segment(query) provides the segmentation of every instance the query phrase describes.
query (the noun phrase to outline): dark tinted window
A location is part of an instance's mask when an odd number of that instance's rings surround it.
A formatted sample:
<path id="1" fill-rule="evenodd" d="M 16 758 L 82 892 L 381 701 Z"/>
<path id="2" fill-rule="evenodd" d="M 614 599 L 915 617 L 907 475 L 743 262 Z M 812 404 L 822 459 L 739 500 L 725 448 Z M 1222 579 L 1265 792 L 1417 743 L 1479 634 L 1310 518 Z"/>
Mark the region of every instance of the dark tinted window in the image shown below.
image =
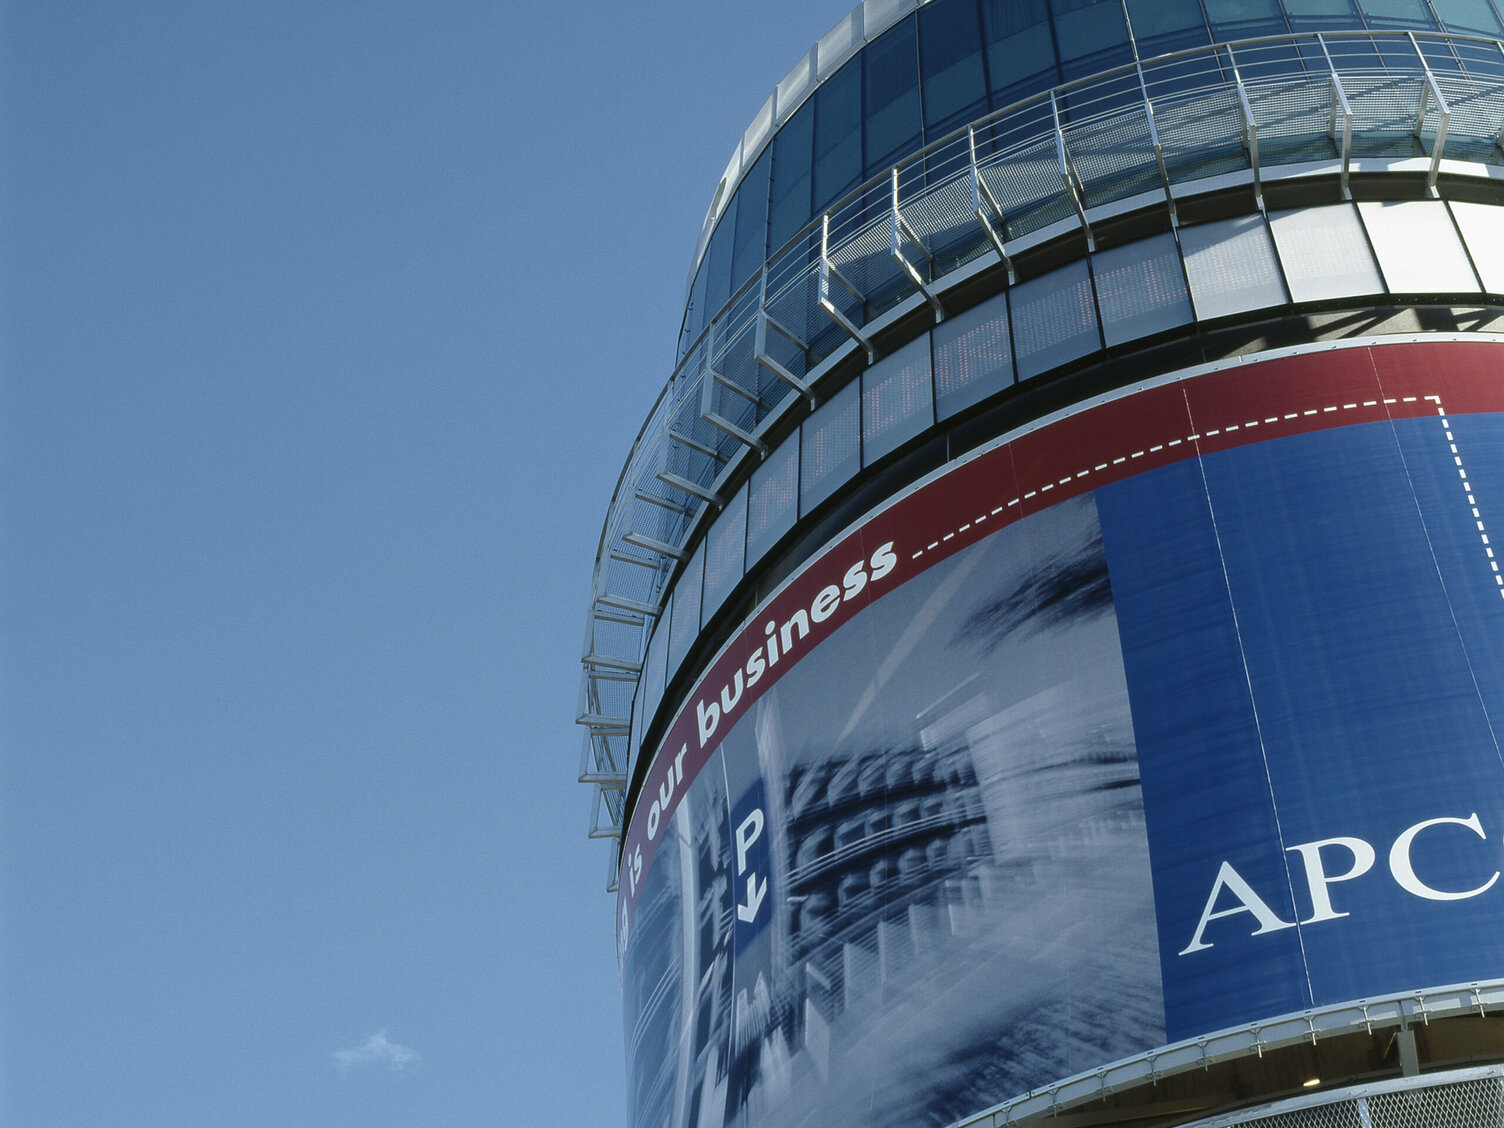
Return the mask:
<path id="1" fill-rule="evenodd" d="M 771 163 L 771 148 L 766 148 L 744 179 L 738 190 L 731 285 L 733 292 L 761 267 L 765 258 L 767 226 L 767 206 L 769 186 L 769 167 Z"/>
<path id="2" fill-rule="evenodd" d="M 919 10 L 919 48 L 923 81 L 923 112 L 926 136 L 932 140 L 983 114 L 987 106 L 987 92 L 983 61 L 983 44 L 978 11 L 973 0 L 952 0 L 948 3 L 932 3 Z"/>
<path id="3" fill-rule="evenodd" d="M 1425 0 L 1360 0 L 1360 6 L 1369 26 L 1379 28 L 1434 29 L 1437 25 Z"/>
<path id="4" fill-rule="evenodd" d="M 980 0 L 987 68 L 994 110 L 1043 88 L 1059 81 L 1054 44 L 1045 0 Z"/>
<path id="5" fill-rule="evenodd" d="M 769 215 L 769 249 L 775 251 L 780 248 L 811 219 L 811 181 L 814 102 L 809 99 L 783 127 L 775 138 L 772 146 L 771 197 Z"/>
<path id="6" fill-rule="evenodd" d="M 729 300 L 732 257 L 732 245 L 734 233 L 737 199 L 734 195 L 715 230 L 706 253 L 705 267 L 706 275 L 706 296 L 703 316 L 707 321 Z"/>
<path id="7" fill-rule="evenodd" d="M 815 212 L 822 211 L 828 204 L 860 183 L 862 168 L 861 137 L 861 58 L 850 61 L 819 87 L 815 95 L 814 151 L 813 187 Z"/>
<path id="8" fill-rule="evenodd" d="M 1063 77 L 1068 81 L 1132 59 L 1120 0 L 1051 0 Z"/>
<path id="9" fill-rule="evenodd" d="M 1197 46 L 1210 42 L 1199 0 L 1126 0 L 1133 33 L 1138 42 L 1141 57 L 1146 59 L 1161 54 Z"/>
<path id="10" fill-rule="evenodd" d="M 905 153 L 919 147 L 921 134 L 916 20 L 911 16 L 883 35 L 863 51 L 865 162 L 867 175 L 874 175 L 894 163 Z"/>
<path id="11" fill-rule="evenodd" d="M 1288 30 L 1282 14 L 1275 0 L 1203 0 L 1216 39 L 1228 39 L 1268 34 L 1277 34 Z"/>
<path id="12" fill-rule="evenodd" d="M 1485 0 L 1432 0 L 1432 6 L 1446 30 L 1461 33 L 1471 33 L 1496 36 L 1504 30 L 1493 7 Z"/>

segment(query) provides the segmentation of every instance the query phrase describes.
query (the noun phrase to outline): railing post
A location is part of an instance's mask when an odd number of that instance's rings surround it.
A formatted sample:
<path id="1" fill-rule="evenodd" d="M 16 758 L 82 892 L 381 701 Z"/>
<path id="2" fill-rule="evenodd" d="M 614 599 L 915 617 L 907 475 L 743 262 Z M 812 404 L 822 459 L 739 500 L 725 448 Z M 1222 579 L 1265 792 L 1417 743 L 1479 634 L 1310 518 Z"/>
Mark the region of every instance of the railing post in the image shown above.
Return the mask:
<path id="1" fill-rule="evenodd" d="M 1329 68 L 1330 91 L 1329 131 L 1334 142 L 1339 148 L 1341 163 L 1340 188 L 1343 199 L 1352 199 L 1349 184 L 1351 155 L 1352 111 L 1333 60 L 1327 48 L 1324 38 L 1318 34 L 1317 39 Z M 1337 134 L 1337 118 L 1340 111 L 1342 118 L 1342 128 L 1340 141 Z"/>
<path id="2" fill-rule="evenodd" d="M 840 273 L 829 258 L 829 212 L 822 214 L 821 227 L 818 303 L 823 311 L 865 349 L 870 364 L 876 360 L 876 348 L 872 341 L 863 334 L 850 319 L 836 307 L 830 297 L 830 278 L 834 277 L 860 302 L 865 302 L 864 298 Z"/>
<path id="3" fill-rule="evenodd" d="M 1050 90 L 1050 100 L 1058 165 L 1060 174 L 1068 195 L 1076 212 L 1090 252 L 1095 252 L 1094 238 L 1085 212 L 1084 188 L 1068 154 L 1060 121 L 1058 102 L 1055 91 Z"/>
<path id="4" fill-rule="evenodd" d="M 1152 101 L 1149 96 L 1141 63 L 1136 63 L 1135 68 L 1142 97 L 1152 146 L 1165 193 L 1172 229 L 1178 229 L 1178 217 L 1167 168 L 1164 160 L 1161 141 L 1158 133 Z"/>
<path id="5" fill-rule="evenodd" d="M 1250 166 L 1252 171 L 1256 205 L 1262 213 L 1265 209 L 1262 192 L 1257 130 L 1257 126 L 1246 89 L 1240 75 L 1232 47 L 1228 45 L 1227 51 L 1238 98 L 1244 132 L 1244 140 L 1249 152 Z"/>
<path id="6" fill-rule="evenodd" d="M 943 321 L 945 315 L 944 310 L 936 294 L 903 252 L 903 241 L 906 236 L 929 262 L 931 278 L 934 274 L 934 260 L 913 230 L 901 214 L 899 192 L 899 166 L 894 166 L 891 172 L 891 212 L 890 253 L 895 261 L 924 296 L 932 308 L 937 322 Z"/>
<path id="7" fill-rule="evenodd" d="M 1427 177 L 1427 189 L 1434 198 L 1439 195 L 1436 185 L 1451 112 L 1448 103 L 1444 97 L 1413 32 L 1408 32 L 1408 36 L 1423 69 L 1424 77 L 1416 120 L 1413 132 L 1418 141 L 1422 141 L 1422 135 L 1427 109 L 1427 94 L 1436 102 L 1439 118 L 1436 139 L 1432 148 L 1430 165 Z"/>
<path id="8" fill-rule="evenodd" d="M 1005 249 L 1003 237 L 1006 233 L 1006 218 L 1001 207 L 981 176 L 976 150 L 976 132 L 975 125 L 968 127 L 969 168 L 972 210 L 996 252 L 1007 273 L 1010 286 L 1016 282 L 1016 275 L 1013 264 Z M 983 205 L 984 201 L 996 216 L 1002 235 L 995 231 Z"/>

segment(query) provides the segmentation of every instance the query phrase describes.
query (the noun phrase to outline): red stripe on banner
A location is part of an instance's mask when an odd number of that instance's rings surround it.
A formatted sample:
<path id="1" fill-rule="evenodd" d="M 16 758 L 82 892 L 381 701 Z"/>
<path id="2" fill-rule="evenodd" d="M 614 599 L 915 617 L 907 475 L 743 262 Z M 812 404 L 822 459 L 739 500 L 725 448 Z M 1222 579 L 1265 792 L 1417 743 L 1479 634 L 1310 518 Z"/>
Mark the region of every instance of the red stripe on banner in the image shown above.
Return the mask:
<path id="1" fill-rule="evenodd" d="M 659 745 L 626 833 L 618 893 L 621 937 L 627 937 L 638 897 L 667 822 L 722 738 L 760 696 L 812 649 L 874 599 L 1018 518 L 1100 487 L 1185 459 L 1288 436 L 1389 419 L 1504 410 L 1504 345 L 1483 341 L 1437 341 L 1323 349 L 1280 358 L 1231 363 L 1214 371 L 1139 390 L 1128 389 L 1110 401 L 1084 408 L 990 449 L 895 501 L 811 561 L 748 624 L 702 677 Z"/>

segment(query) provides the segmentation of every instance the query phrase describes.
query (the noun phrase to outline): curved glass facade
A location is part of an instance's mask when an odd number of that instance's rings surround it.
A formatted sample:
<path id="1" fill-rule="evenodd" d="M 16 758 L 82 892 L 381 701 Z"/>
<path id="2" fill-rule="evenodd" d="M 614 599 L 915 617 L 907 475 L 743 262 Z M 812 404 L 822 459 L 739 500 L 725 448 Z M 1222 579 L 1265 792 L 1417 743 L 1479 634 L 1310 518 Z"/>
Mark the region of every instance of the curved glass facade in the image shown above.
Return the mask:
<path id="1" fill-rule="evenodd" d="M 597 788 L 594 834 L 619 841 L 614 873 L 633 1121 L 645 1127 L 1022 1125 L 1066 1114 L 1076 1123 L 1283 1122 L 1306 1087 L 1350 1086 L 1298 1107 L 1358 1109 L 1389 1128 L 1386 1109 L 1475 1085 L 1459 1063 L 1504 1060 L 1504 966 L 1495 939 L 1504 925 L 1504 572 L 1493 540 L 1504 506 L 1504 27 L 1490 0 L 868 0 L 807 55 L 746 133 L 703 234 L 678 363 L 632 448 L 603 529 L 584 651 L 582 780 Z"/>
<path id="2" fill-rule="evenodd" d="M 735 185 L 693 274 L 680 340 L 680 355 L 701 335 L 707 323 L 774 253 L 833 203 L 907 154 L 1038 91 L 1126 63 L 1211 43 L 1296 32 L 1364 29 L 1434 31 L 1494 37 L 1504 34 L 1504 16 L 1491 0 L 929 0 L 868 41 L 786 115 Z"/>

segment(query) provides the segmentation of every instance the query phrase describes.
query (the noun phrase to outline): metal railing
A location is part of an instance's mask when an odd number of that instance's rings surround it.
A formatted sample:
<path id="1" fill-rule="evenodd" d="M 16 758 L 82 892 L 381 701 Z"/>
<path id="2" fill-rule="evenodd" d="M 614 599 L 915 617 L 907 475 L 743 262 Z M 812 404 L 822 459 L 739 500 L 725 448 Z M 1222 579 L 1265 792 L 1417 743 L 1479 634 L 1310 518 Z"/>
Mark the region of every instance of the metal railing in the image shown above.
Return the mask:
<path id="1" fill-rule="evenodd" d="M 578 721 L 586 730 L 579 778 L 597 789 L 591 835 L 619 837 L 630 756 L 632 706 L 646 643 L 678 565 L 692 554 L 697 525 L 723 502 L 719 490 L 733 462 L 769 452 L 759 428 L 794 396 L 816 405 L 820 364 L 852 342 L 872 360 L 878 352 L 869 327 L 896 306 L 916 298 L 945 318 L 945 276 L 988 255 L 1014 280 L 1014 258 L 1031 244 L 1076 230 L 1088 251 L 1104 211 L 1162 205 L 1177 225 L 1177 201 L 1236 179 L 1250 185 L 1258 209 L 1273 171 L 1334 173 L 1345 197 L 1354 166 L 1419 171 L 1434 195 L 1443 158 L 1496 165 L 1504 158 L 1504 46 L 1494 40 L 1429 33 L 1364 31 L 1295 34 L 1212 45 L 1123 66 L 1049 90 L 981 119 L 906 158 L 832 206 L 746 279 L 686 352 L 645 421 L 614 492 L 598 547 L 584 647 Z"/>
<path id="2" fill-rule="evenodd" d="M 1408 1026 L 1474 1015 L 1497 1014 L 1504 1003 L 1504 981 L 1490 980 L 1352 1001 L 1265 1019 L 1260 1022 L 1210 1033 L 1197 1039 L 1175 1043 L 1082 1073 L 1011 1099 L 957 1121 L 951 1128 L 1003 1128 L 1058 1116 L 1070 1110 L 1096 1104 L 1111 1094 L 1136 1089 L 1187 1072 L 1204 1070 L 1209 1066 L 1290 1046 L 1375 1028 Z M 1331 1106 L 1366 1092 L 1417 1088 L 1484 1074 L 1496 1079 L 1504 1075 L 1504 1065 L 1461 1071 L 1432 1078 L 1407 1077 L 1347 1091 L 1328 1091 L 1270 1106 L 1251 1108 L 1199 1122 L 1198 1128 L 1229 1128 L 1233 1125 L 1266 1125 L 1283 1113 L 1318 1105 Z M 1464 1128 L 1474 1122 L 1462 1119 L 1442 1122 L 1446 1128 Z M 1490 1128 L 1497 1128 L 1500 1120 L 1484 1120 Z M 1321 1128 L 1318 1117 L 1305 1128 Z"/>

